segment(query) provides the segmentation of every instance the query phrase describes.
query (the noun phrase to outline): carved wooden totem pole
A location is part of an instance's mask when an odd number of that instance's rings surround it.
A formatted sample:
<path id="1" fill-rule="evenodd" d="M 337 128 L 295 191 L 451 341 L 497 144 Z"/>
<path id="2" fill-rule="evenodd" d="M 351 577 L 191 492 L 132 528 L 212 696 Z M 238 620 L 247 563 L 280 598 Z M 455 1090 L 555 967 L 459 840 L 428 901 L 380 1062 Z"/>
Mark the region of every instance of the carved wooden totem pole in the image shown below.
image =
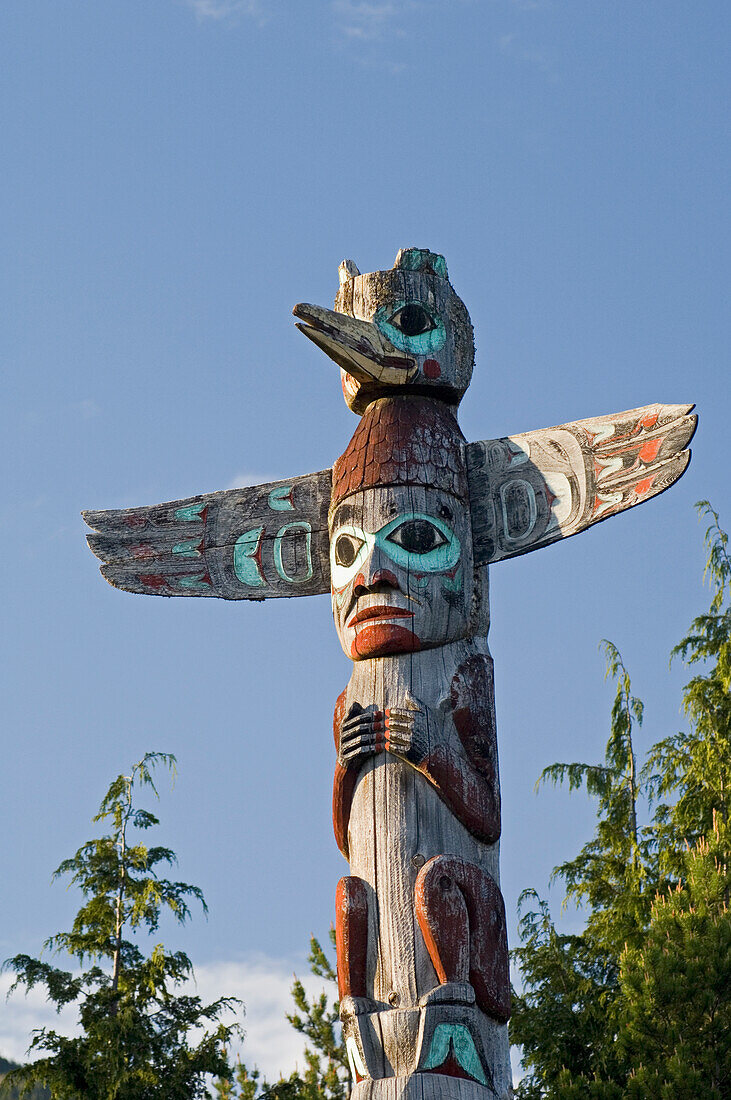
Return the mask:
<path id="1" fill-rule="evenodd" d="M 467 444 L 455 415 L 471 378 L 474 350 L 470 316 L 448 281 L 444 258 L 424 249 L 401 250 L 392 270 L 361 275 L 351 260 L 342 263 L 335 311 L 307 304 L 295 307 L 300 329 L 340 366 L 345 401 L 361 420 L 333 469 L 273 484 L 220 492 L 149 508 L 85 513 L 91 549 L 103 560 L 102 573 L 115 586 L 138 593 L 252 599 L 331 592 L 336 630 L 354 671 L 335 708 L 334 828 L 338 846 L 351 865 L 336 891 L 336 929 L 341 1015 L 354 1083 L 353 1100 L 508 1098 L 512 1094 L 507 1031 L 510 998 L 504 902 L 499 888 L 498 847 L 501 826 L 492 660 L 488 648 L 488 563 L 536 550 L 654 496 L 675 482 L 687 467 L 696 420 L 689 405 L 658 405 L 495 440 Z"/>

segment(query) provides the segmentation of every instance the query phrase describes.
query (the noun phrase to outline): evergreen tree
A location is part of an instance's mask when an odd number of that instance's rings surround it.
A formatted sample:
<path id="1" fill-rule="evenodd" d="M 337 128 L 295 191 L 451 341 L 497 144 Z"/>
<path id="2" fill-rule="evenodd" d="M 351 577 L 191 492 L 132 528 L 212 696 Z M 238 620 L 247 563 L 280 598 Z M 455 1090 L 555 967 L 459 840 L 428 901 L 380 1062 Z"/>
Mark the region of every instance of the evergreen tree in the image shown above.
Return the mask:
<path id="1" fill-rule="evenodd" d="M 139 787 L 148 787 L 157 795 L 151 772 L 160 764 L 174 772 L 176 758 L 166 753 L 147 753 L 128 775 L 119 775 L 110 786 L 93 821 L 109 823 L 109 833 L 85 843 L 73 857 L 62 862 L 53 877 L 69 875 L 86 899 L 69 930 L 50 937 L 44 946 L 54 952 L 64 952 L 89 969 L 82 972 L 62 970 L 45 961 L 20 953 L 3 964 L 17 975 L 10 992 L 19 986 L 45 986 L 55 1009 L 77 1003 L 82 1034 L 70 1039 L 47 1027 L 36 1031 L 29 1050 L 46 1056 L 10 1073 L 0 1089 L 15 1087 L 23 1094 L 37 1084 L 47 1085 L 54 1100 L 182 1100 L 206 1096 L 205 1075 L 214 1073 L 225 1079 L 232 1075 L 223 1049 L 238 1027 L 218 1023 L 220 1015 L 240 1002 L 226 997 L 204 1006 L 199 997 L 174 992 L 193 973 L 190 959 L 182 952 L 169 952 L 158 942 L 147 957 L 127 935 L 141 930 L 156 933 L 162 913 L 168 911 L 182 924 L 190 916 L 189 899 L 195 899 L 206 912 L 204 897 L 197 887 L 159 877 L 157 868 L 177 861 L 171 849 L 133 841 L 132 830 L 146 830 L 158 824 L 158 818 L 134 803 Z M 190 1030 L 215 1024 L 194 1046 L 187 1041 Z"/>
<path id="2" fill-rule="evenodd" d="M 520 945 L 514 954 L 522 975 L 523 992 L 515 997 L 510 1037 L 522 1047 L 527 1074 L 517 1089 L 519 1097 L 612 1100 L 622 1098 L 718 1098 L 731 1094 L 731 960 L 729 785 L 731 781 L 731 560 L 719 517 L 707 502 L 699 503 L 699 512 L 712 518 L 705 535 L 712 600 L 709 612 L 696 618 L 672 655 L 699 669 L 682 694 L 690 729 L 656 743 L 639 773 L 633 741 L 633 723 L 642 723 L 642 704 L 632 696 L 629 678 L 617 648 L 605 642 L 608 670 L 618 683 L 604 765 L 557 764 L 545 769 L 540 779 L 585 787 L 598 800 L 596 833 L 575 858 L 556 868 L 553 875 L 565 881 L 568 896 L 585 906 L 587 917 L 583 933 L 567 937 L 556 930 L 546 903 L 530 890 L 521 897 Z M 639 825 L 639 809 L 652 814 L 649 826 Z"/>
<path id="3" fill-rule="evenodd" d="M 721 833 L 716 829 L 683 854 L 682 882 L 668 893 L 657 895 L 643 945 L 639 948 L 627 948 L 620 959 L 620 981 L 622 1004 L 618 1042 L 630 1067 L 626 1095 L 637 1100 L 699 1100 L 720 1100 L 731 1095 L 731 921 L 725 897 L 730 883 L 727 865 L 721 861 Z"/>
<path id="4" fill-rule="evenodd" d="M 295 1011 L 287 1016 L 289 1023 L 309 1041 L 304 1053 L 305 1066 L 303 1073 L 296 1071 L 272 1084 L 261 1078 L 257 1069 L 250 1070 L 243 1064 L 238 1065 L 235 1075 L 236 1086 L 224 1080 L 216 1083 L 216 1094 L 219 1100 L 345 1100 L 349 1093 L 349 1077 L 348 1060 L 340 1030 L 338 1003 L 333 992 L 324 991 L 310 1002 L 301 981 L 295 977 L 292 989 Z M 310 938 L 310 953 L 308 959 L 313 974 L 324 979 L 332 988 L 337 982 L 335 968 L 315 936 Z M 334 930 L 330 929 L 330 939 L 334 946 Z"/>
<path id="5" fill-rule="evenodd" d="M 610 733 L 603 764 L 558 763 L 545 768 L 537 782 L 568 783 L 570 791 L 584 786 L 598 801 L 596 833 L 574 858 L 555 868 L 551 878 L 564 880 L 568 897 L 584 904 L 590 913 L 582 935 L 562 935 L 554 927 L 547 904 L 533 891 L 524 891 L 519 900 L 521 945 L 512 953 L 521 971 L 524 992 L 514 995 L 510 1030 L 512 1042 L 523 1047 L 523 1061 L 528 1073 L 517 1090 L 521 1098 L 588 1096 L 611 1098 L 619 1094 L 599 1083 L 620 1080 L 625 1072 L 620 1051 L 613 1041 L 618 1027 L 620 955 L 626 943 L 640 943 L 650 907 L 655 880 L 651 830 L 638 824 L 638 803 L 642 794 L 633 739 L 634 726 L 642 723 L 643 705 L 632 693 L 630 677 L 614 644 L 604 641 L 608 675 L 616 679 L 617 689 L 611 715 Z M 538 909 L 526 909 L 527 902 L 537 903 Z"/>
<path id="6" fill-rule="evenodd" d="M 731 858 L 731 563 L 728 550 L 728 536 L 720 527 L 719 516 L 705 500 L 697 504 L 700 514 L 713 517 L 704 537 L 708 555 L 704 577 L 709 579 L 712 589 L 712 599 L 709 611 L 694 620 L 688 633 L 672 651 L 672 658 L 681 657 L 688 666 L 711 663 L 711 667 L 697 673 L 686 686 L 683 693 L 683 704 L 690 728 L 659 742 L 650 753 L 647 768 L 648 783 L 654 800 L 675 797 L 671 803 L 659 802 L 655 815 L 657 841 L 666 873 L 677 880 L 683 878 L 685 844 L 695 845 L 700 838 L 717 833 L 719 856 L 727 864 Z"/>

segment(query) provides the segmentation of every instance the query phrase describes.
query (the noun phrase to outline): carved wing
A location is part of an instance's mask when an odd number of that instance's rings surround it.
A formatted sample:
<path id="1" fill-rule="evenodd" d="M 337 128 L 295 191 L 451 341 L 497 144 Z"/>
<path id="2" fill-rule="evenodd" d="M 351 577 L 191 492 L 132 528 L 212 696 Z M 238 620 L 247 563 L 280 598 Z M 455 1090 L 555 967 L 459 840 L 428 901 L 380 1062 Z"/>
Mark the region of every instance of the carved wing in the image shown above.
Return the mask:
<path id="1" fill-rule="evenodd" d="M 637 409 L 499 439 L 468 444 L 466 453 L 475 556 L 477 566 L 520 555 L 582 531 L 595 523 L 657 495 L 678 480 L 690 462 L 690 451 L 685 449 L 696 428 L 697 416 L 689 415 L 694 405 L 652 405 Z"/>
<path id="2" fill-rule="evenodd" d="M 146 508 L 85 512 L 81 515 L 97 533 L 88 536 L 89 547 L 102 561 L 101 573 L 113 586 L 132 592 L 168 596 L 209 596 L 227 599 L 259 599 L 319 594 L 330 591 L 329 547 L 327 515 L 331 491 L 330 469 L 285 481 L 212 493 Z"/>

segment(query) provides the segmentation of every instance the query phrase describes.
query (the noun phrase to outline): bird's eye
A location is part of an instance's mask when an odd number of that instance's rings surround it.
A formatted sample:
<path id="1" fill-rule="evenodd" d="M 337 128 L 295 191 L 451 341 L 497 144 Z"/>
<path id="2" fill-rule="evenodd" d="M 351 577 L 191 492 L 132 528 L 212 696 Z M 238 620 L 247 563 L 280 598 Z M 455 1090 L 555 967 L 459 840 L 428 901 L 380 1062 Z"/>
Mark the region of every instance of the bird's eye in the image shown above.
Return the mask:
<path id="1" fill-rule="evenodd" d="M 433 330 L 437 327 L 433 319 L 427 310 L 417 303 L 408 303 L 396 311 L 389 319 L 388 323 L 399 329 L 406 336 L 413 337 Z"/>
<path id="2" fill-rule="evenodd" d="M 398 527 L 388 536 L 388 540 L 394 543 L 408 552 L 418 554 L 426 554 L 447 542 L 447 540 L 439 529 L 427 520 L 419 519 L 413 519 L 405 522 Z"/>
<path id="3" fill-rule="evenodd" d="M 362 540 L 348 534 L 340 534 L 336 540 L 335 545 L 335 560 L 337 564 L 346 568 L 352 565 L 360 549 L 364 544 Z"/>

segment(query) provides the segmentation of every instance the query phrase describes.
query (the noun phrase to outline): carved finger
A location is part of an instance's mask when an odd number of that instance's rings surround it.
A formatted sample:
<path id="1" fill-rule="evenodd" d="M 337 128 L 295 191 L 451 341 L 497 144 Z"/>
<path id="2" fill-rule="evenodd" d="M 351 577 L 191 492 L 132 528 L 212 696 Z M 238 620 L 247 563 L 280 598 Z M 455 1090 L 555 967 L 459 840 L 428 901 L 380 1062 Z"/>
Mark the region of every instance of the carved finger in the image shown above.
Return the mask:
<path id="1" fill-rule="evenodd" d="M 386 727 L 387 731 L 390 733 L 395 733 L 404 734 L 410 736 L 416 732 L 414 724 L 407 724 L 398 722 L 394 723 L 389 722 Z"/>
<path id="2" fill-rule="evenodd" d="M 360 713 L 350 716 L 342 722 L 342 729 L 349 729 L 369 725 L 369 724 L 383 721 L 383 711 L 376 710 L 372 712 L 361 711 Z"/>
<path id="3" fill-rule="evenodd" d="M 400 724 L 413 725 L 416 720 L 422 716 L 422 712 L 418 712 L 393 708 L 389 708 L 385 713 L 385 719 L 388 724 L 395 723 Z"/>
<path id="4" fill-rule="evenodd" d="M 349 727 L 342 727 L 341 732 L 341 741 L 345 741 L 361 735 L 365 735 L 373 731 L 373 724 L 369 721 Z"/>
<path id="5" fill-rule="evenodd" d="M 340 739 L 341 745 L 348 744 L 360 739 L 366 739 L 383 733 L 384 727 L 381 725 L 369 723 L 360 727 L 354 729 L 343 731 Z"/>
<path id="6" fill-rule="evenodd" d="M 373 737 L 342 749 L 340 754 L 341 760 L 345 763 L 361 755 L 370 755 L 375 754 L 383 750 L 385 746 L 382 739 Z"/>
<path id="7" fill-rule="evenodd" d="M 381 722 L 374 722 L 370 720 L 358 724 L 347 727 L 343 726 L 341 729 L 341 741 L 351 739 L 358 736 L 366 735 L 373 732 L 379 732 L 384 730 L 384 724 Z"/>

